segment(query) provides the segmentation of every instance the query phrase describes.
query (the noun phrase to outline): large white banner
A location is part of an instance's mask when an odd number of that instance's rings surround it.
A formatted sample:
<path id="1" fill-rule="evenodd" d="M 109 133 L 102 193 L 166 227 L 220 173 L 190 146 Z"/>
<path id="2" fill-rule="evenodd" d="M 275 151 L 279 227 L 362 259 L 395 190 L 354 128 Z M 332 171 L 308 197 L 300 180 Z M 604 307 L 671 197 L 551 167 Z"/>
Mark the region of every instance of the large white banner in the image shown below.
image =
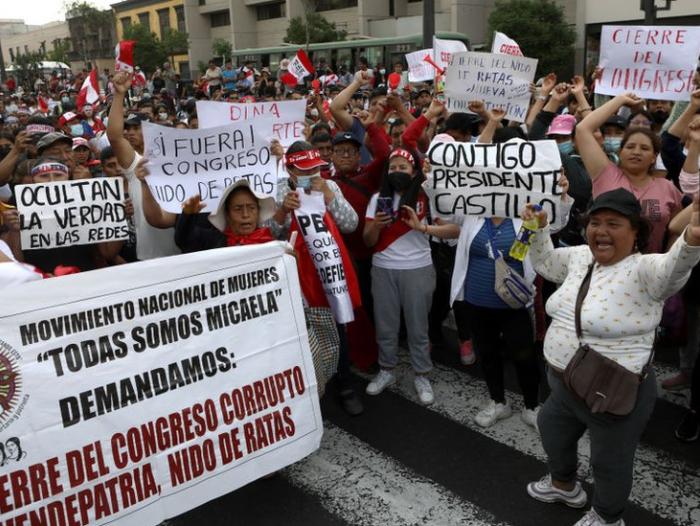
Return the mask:
<path id="1" fill-rule="evenodd" d="M 174 213 L 180 213 L 182 203 L 192 196 L 199 195 L 206 206 L 205 211 L 215 212 L 224 189 L 239 179 L 247 179 L 255 191 L 274 196 L 276 192 L 277 176 L 277 161 L 270 151 L 270 143 L 260 135 L 251 122 L 243 122 L 205 129 L 177 129 L 144 122 L 142 127 L 144 140 L 144 155 L 148 160 L 149 175 L 147 181 L 153 195 L 163 210 Z"/>
<path id="2" fill-rule="evenodd" d="M 262 245 L 220 249 L 132 264 L 31 283 L 3 290 L 3 309 L 0 315 L 0 441 L 4 444 L 0 472 L 0 525 L 13 526 L 20 524 L 150 526 L 191 509 L 301 459 L 320 447 L 322 421 L 294 258 L 284 254 L 281 242 Z"/>
<path id="3" fill-rule="evenodd" d="M 413 52 L 405 55 L 408 66 L 408 76 L 409 82 L 419 82 L 432 81 L 436 73 L 435 69 L 432 65 L 425 61 L 425 56 L 432 57 L 433 53 L 433 49 L 425 49 Z"/>
<path id="4" fill-rule="evenodd" d="M 642 98 L 662 100 L 689 100 L 693 87 L 692 79 L 697 65 L 700 52 L 700 26 L 603 26 L 601 36 L 601 49 L 599 66 L 602 70 L 602 76 L 595 84 L 595 92 L 607 95 L 616 95 L 628 92 L 633 92 Z"/>
<path id="5" fill-rule="evenodd" d="M 428 154 L 431 170 L 425 189 L 431 199 L 432 209 L 439 215 L 472 215 L 486 217 L 500 217 L 517 218 L 525 205 L 529 203 L 540 204 L 547 213 L 552 224 L 557 222 L 558 202 L 562 193 L 558 184 L 561 168 L 561 158 L 555 141 L 545 140 L 528 142 L 520 141 L 492 144 L 435 141 L 429 146 Z"/>
<path id="6" fill-rule="evenodd" d="M 468 112 L 468 102 L 482 100 L 486 103 L 487 110 L 498 106 L 506 111 L 506 118 L 519 122 L 525 122 L 530 100 L 530 83 L 534 80 L 538 59 L 502 54 L 468 52 L 455 54 L 447 71 L 445 90 L 448 110 L 452 112 Z"/>
<path id="7" fill-rule="evenodd" d="M 298 100 L 296 101 L 281 101 L 246 103 L 231 103 L 211 101 L 197 101 L 196 105 L 198 120 L 200 128 L 207 128 L 249 122 L 254 125 L 257 133 L 262 137 L 269 140 L 276 138 L 283 146 L 287 147 L 297 140 L 305 140 L 304 134 L 306 107 L 306 100 Z"/>
<path id="8" fill-rule="evenodd" d="M 44 249 L 85 244 L 92 244 L 126 239 L 129 237 L 123 180 L 119 177 L 21 185 L 15 186 L 15 195 L 20 218 L 20 232 L 22 250 Z"/>

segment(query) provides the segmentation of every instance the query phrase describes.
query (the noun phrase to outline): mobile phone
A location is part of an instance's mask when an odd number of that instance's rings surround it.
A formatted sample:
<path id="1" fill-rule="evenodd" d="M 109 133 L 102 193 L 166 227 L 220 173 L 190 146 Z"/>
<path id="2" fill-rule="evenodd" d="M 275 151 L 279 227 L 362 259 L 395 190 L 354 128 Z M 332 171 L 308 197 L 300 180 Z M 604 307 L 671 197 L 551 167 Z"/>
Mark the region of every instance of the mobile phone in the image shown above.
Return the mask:
<path id="1" fill-rule="evenodd" d="M 383 197 L 379 196 L 377 200 L 377 205 L 376 209 L 377 213 L 381 213 L 385 214 L 390 217 L 393 216 L 393 197 Z"/>

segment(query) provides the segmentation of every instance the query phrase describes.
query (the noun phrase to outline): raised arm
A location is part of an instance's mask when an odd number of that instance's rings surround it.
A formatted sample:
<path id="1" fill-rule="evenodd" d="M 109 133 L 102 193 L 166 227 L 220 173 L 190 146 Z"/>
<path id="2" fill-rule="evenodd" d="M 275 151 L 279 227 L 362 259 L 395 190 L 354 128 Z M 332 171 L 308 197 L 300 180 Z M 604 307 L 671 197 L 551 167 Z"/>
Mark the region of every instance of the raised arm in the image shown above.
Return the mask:
<path id="1" fill-rule="evenodd" d="M 145 157 L 136 164 L 135 175 L 141 184 L 142 196 L 142 203 L 143 213 L 146 220 L 152 227 L 161 229 L 170 228 L 175 226 L 177 215 L 163 210 L 153 196 L 146 181 L 146 177 L 149 173 L 146 165 L 148 161 Z"/>
<path id="2" fill-rule="evenodd" d="M 132 75 L 125 72 L 117 72 L 113 78 L 113 83 L 115 92 L 110 110 L 107 129 L 107 137 L 121 167 L 127 169 L 133 164 L 136 153 L 132 146 L 123 136 L 124 126 L 124 98 L 128 90 L 131 87 Z"/>
<path id="3" fill-rule="evenodd" d="M 668 129 L 668 133 L 678 138 L 682 138 L 685 131 L 693 120 L 700 109 L 700 88 L 691 94 L 690 102 L 680 116 L 673 123 Z"/>
<path id="4" fill-rule="evenodd" d="M 6 184 L 10 179 L 14 171 L 19 158 L 23 152 L 24 153 L 31 142 L 31 139 L 26 131 L 20 131 L 17 135 L 12 148 L 8 154 L 0 162 L 0 185 Z"/>
<path id="5" fill-rule="evenodd" d="M 521 218 L 525 221 L 537 216 L 539 228 L 533 239 L 528 255 L 535 271 L 547 280 L 559 284 L 563 283 L 568 273 L 568 268 L 571 256 L 573 252 L 578 247 L 554 248 L 550 233 L 551 234 L 546 211 L 542 211 L 536 212 L 533 205 L 527 205 L 525 209 L 521 212 Z"/>
<path id="6" fill-rule="evenodd" d="M 334 118 L 336 123 L 341 130 L 347 130 L 351 129 L 353 121 L 351 116 L 347 109 L 347 107 L 353 95 L 359 90 L 361 86 L 369 81 L 368 79 L 363 76 L 364 82 L 358 79 L 354 80 L 334 98 L 329 107 L 330 111 Z"/>
<path id="7" fill-rule="evenodd" d="M 550 73 L 544 77 L 541 87 L 536 92 L 534 103 L 530 105 L 525 123 L 529 129 L 535 118 L 543 108 L 551 91 L 557 83 L 557 77 L 555 73 Z"/>
<path id="8" fill-rule="evenodd" d="M 501 108 L 492 108 L 490 111 L 486 112 L 487 117 L 487 122 L 478 140 L 479 143 L 489 144 L 492 143 L 495 130 L 501 127 L 501 123 L 505 115 L 505 111 Z M 471 101 L 468 108 L 472 111 L 476 111 L 473 109 L 479 105 L 483 105 L 483 101 Z"/>
<path id="9" fill-rule="evenodd" d="M 688 151 L 681 171 L 679 177 L 679 182 L 682 192 L 690 194 L 694 194 L 700 191 L 700 169 L 699 165 L 700 153 L 700 116 L 696 116 L 688 127 L 688 138 L 687 145 Z"/>
<path id="10" fill-rule="evenodd" d="M 592 180 L 595 180 L 610 163 L 606 153 L 594 137 L 594 132 L 602 127 L 608 118 L 617 113 L 617 111 L 624 105 L 633 106 L 640 104 L 641 100 L 635 95 L 631 93 L 617 96 L 592 112 L 577 125 L 575 138 L 577 149 Z"/>

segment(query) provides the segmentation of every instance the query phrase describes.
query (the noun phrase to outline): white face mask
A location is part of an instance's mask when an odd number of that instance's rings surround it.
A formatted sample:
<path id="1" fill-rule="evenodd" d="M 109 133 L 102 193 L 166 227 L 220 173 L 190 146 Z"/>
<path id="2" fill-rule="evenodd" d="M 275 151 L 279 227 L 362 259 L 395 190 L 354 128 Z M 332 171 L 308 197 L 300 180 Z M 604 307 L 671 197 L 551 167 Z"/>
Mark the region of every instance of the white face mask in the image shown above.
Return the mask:
<path id="1" fill-rule="evenodd" d="M 159 112 L 158 115 L 159 119 L 162 120 L 167 120 L 168 116 L 168 114 L 167 113 Z"/>

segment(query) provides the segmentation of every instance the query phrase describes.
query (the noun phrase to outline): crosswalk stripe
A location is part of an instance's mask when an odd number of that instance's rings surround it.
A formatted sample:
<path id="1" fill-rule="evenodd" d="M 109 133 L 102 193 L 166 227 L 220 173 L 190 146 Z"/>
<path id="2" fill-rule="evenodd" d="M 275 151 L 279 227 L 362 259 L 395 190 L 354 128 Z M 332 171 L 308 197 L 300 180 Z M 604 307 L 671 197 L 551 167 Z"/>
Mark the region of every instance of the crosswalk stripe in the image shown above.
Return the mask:
<path id="1" fill-rule="evenodd" d="M 435 403 L 427 408 L 456 422 L 491 438 L 520 452 L 545 461 L 546 457 L 537 434 L 520 420 L 519 413 L 522 408 L 522 396 L 511 392 L 507 393 L 515 415 L 485 430 L 473 422 L 473 417 L 488 399 L 488 392 L 484 381 L 448 367 L 437 365 L 429 376 L 435 393 Z M 667 518 L 683 526 L 700 525 L 700 474 L 680 461 L 663 452 L 640 443 L 635 460 L 633 491 L 630 498 L 635 503 L 660 517 Z M 404 360 L 396 370 L 398 382 L 391 390 L 417 403 L 410 367 Z M 580 475 L 591 483 L 589 460 L 590 443 L 587 434 L 579 442 Z M 368 379 L 371 375 L 360 375 Z"/>
<path id="2" fill-rule="evenodd" d="M 295 486 L 315 495 L 326 509 L 354 526 L 413 526 L 421 525 L 460 526 L 482 526 L 493 525 L 508 526 L 503 522 L 497 522 L 493 515 L 456 495 L 437 483 L 413 472 L 392 458 L 383 454 L 352 435 L 330 423 L 326 422 L 321 448 L 309 457 L 285 469 L 282 474 Z"/>

